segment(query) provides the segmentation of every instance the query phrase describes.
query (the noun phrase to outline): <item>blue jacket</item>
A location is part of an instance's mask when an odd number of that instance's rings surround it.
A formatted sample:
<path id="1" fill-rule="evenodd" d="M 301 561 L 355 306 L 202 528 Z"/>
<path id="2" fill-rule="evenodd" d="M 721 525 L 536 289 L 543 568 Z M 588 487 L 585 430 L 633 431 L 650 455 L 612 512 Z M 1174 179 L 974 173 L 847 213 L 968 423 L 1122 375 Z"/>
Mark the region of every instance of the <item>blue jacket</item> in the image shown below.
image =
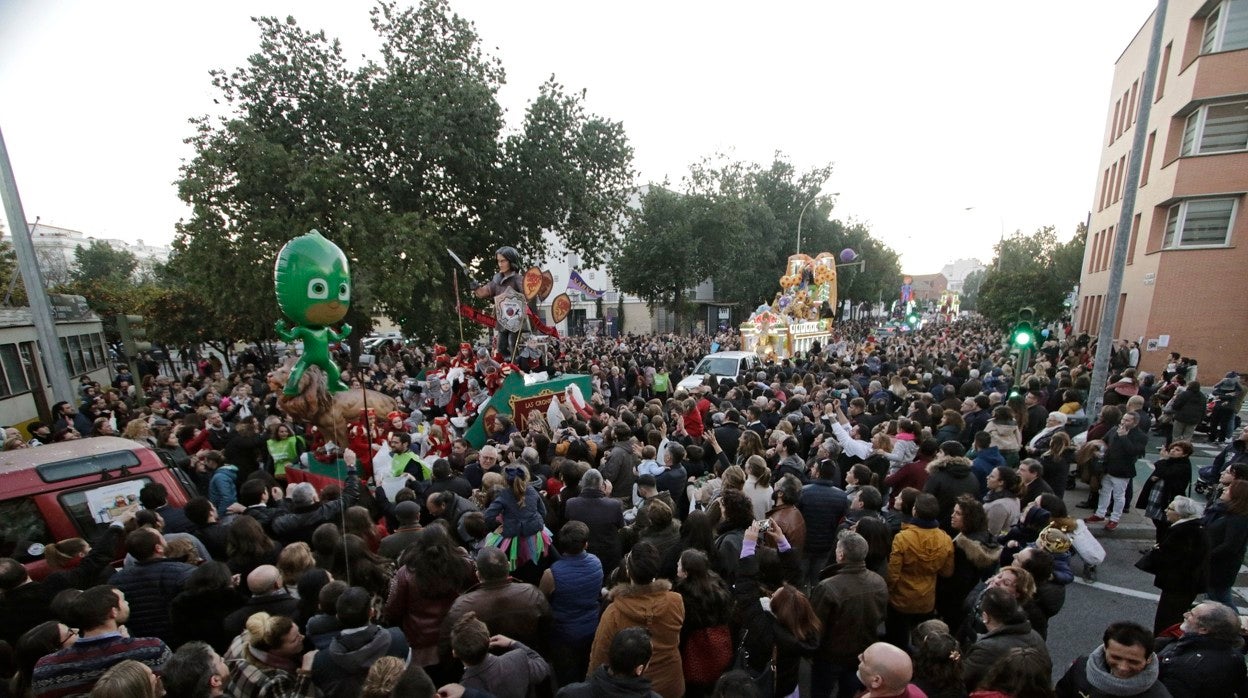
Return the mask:
<path id="1" fill-rule="evenodd" d="M 813 480 L 802 488 L 801 494 L 797 507 L 802 514 L 806 524 L 806 537 L 804 550 L 805 554 L 821 554 L 829 552 L 835 548 L 838 524 L 845 515 L 849 506 L 848 497 L 844 490 L 838 487 L 830 480 Z"/>
<path id="2" fill-rule="evenodd" d="M 579 555 L 562 557 L 553 564 L 550 569 L 555 581 L 555 590 L 550 599 L 553 622 L 553 635 L 569 641 L 593 637 L 597 629 L 599 617 L 599 596 L 603 581 L 603 569 L 600 560 L 593 554 L 584 552 Z"/>
<path id="3" fill-rule="evenodd" d="M 156 558 L 137 563 L 113 574 L 108 581 L 123 592 L 130 607 L 130 618 L 126 625 L 134 637 L 156 637 L 168 643 L 177 639 L 170 617 L 169 610 L 173 600 L 183 589 L 187 580 L 196 567 L 179 561 L 162 558 Z"/>
<path id="4" fill-rule="evenodd" d="M 544 519 L 546 511 L 544 502 L 533 486 L 529 485 L 525 492 L 524 507 L 520 506 L 512 490 L 506 487 L 499 492 L 483 513 L 487 527 L 493 527 L 497 518 L 501 515 L 502 537 L 507 538 L 527 537 L 540 533 L 544 527 Z"/>
<path id="5" fill-rule="evenodd" d="M 978 481 L 981 495 L 987 492 L 986 478 L 994 468 L 1005 465 L 1005 460 L 996 446 L 990 446 L 977 452 L 972 463 L 972 471 Z"/>
<path id="6" fill-rule="evenodd" d="M 208 499 L 216 507 L 219 517 L 225 518 L 229 506 L 237 501 L 237 489 L 238 467 L 234 465 L 223 465 L 215 471 L 209 483 Z"/>

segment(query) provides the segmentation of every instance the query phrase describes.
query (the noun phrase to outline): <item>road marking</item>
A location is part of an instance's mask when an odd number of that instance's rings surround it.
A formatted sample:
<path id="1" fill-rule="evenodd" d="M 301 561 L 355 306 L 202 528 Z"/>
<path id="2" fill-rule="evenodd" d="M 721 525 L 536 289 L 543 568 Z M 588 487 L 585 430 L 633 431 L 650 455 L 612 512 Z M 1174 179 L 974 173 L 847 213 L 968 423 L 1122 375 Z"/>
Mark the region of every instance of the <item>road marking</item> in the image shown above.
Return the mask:
<path id="1" fill-rule="evenodd" d="M 1089 582 L 1081 578 L 1075 578 L 1075 583 L 1110 592 L 1156 602 L 1160 599 L 1160 595 L 1151 593 L 1114 585 L 1107 584 L 1100 582 Z"/>

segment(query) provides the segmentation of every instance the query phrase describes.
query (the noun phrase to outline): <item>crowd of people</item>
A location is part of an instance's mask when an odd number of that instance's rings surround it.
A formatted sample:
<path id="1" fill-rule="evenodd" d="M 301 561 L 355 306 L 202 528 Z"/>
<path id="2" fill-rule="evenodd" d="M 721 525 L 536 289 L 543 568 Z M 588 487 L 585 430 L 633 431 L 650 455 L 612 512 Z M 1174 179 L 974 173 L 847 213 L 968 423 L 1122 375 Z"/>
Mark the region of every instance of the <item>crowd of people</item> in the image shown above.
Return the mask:
<path id="1" fill-rule="evenodd" d="M 89 436 L 120 434 L 166 452 L 197 487 L 184 506 L 157 482 L 142 489 L 142 510 L 114 521 L 98 541 L 60 540 L 44 553 L 51 576 L 34 581 L 16 560 L 0 559 L 0 596 L 9 696 L 499 696 L 796 696 L 807 664 L 810 696 L 1248 696 L 1241 632 L 1230 591 L 1248 543 L 1248 429 L 1218 456 L 1209 507 L 1189 497 L 1192 446 L 1185 395 L 1196 381 L 1186 369 L 1153 379 L 1118 361 L 1095 419 L 1086 413 L 1094 342 L 1055 330 L 1025 368 L 1017 365 L 1001 335 L 982 321 L 963 320 L 878 338 L 867 323 L 842 323 L 827 345 L 744 376 L 710 377 L 690 391 L 676 386 L 712 347 L 732 348 L 732 337 L 639 336 L 572 338 L 527 354 L 527 366 L 465 344 L 454 356 L 439 348 L 395 347 L 361 370 L 343 366 L 343 381 L 389 393 L 401 407 L 390 415 L 360 415 L 346 449 L 325 450 L 306 426 L 285 419 L 261 354 L 245 356 L 228 374 L 207 360 L 180 376 L 145 375 L 140 400 L 126 371 L 110 387 L 84 384 L 81 405 L 59 404 L 54 422 L 6 434 L 5 449 Z M 1151 428 L 1173 430 L 1136 504 L 1157 527 L 1157 542 L 1140 559 L 1162 593 L 1152 628 L 1119 621 L 1056 681 L 1046 638 L 1078 569 L 1091 576 L 1105 555 L 1088 524 L 1114 529 L 1135 498 L 1130 490 Z M 464 439 L 461 404 L 482 405 L 489 385 L 508 368 L 591 375 L 587 408 L 565 411 L 561 421 L 496 417 L 479 448 Z M 338 460 L 346 478 L 320 489 L 292 476 L 314 458 Z M 1089 484 L 1094 513 L 1080 520 L 1062 498 L 1077 479 Z M 385 447 L 392 470 L 374 473 L 371 459 Z M 396 474 L 408 482 L 388 495 L 380 481 Z M 111 565 L 119 542 L 128 554 L 120 570 Z"/>

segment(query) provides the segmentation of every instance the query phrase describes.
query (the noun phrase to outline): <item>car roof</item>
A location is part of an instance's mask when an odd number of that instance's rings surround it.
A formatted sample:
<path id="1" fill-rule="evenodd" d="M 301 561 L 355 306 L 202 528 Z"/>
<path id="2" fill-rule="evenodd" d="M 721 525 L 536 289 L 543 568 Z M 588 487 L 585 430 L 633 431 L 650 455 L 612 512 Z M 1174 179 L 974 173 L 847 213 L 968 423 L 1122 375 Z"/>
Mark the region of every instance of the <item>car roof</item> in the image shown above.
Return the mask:
<path id="1" fill-rule="evenodd" d="M 150 450 L 144 445 L 135 441 L 117 437 L 101 436 L 54 443 L 36 447 L 0 452 L 0 475 L 29 469 L 55 462 L 126 450 L 133 451 L 143 451 Z"/>
<path id="2" fill-rule="evenodd" d="M 723 352 L 719 352 L 708 354 L 702 358 L 718 357 L 736 359 L 744 358 L 753 355 L 753 352 L 741 351 L 727 351 Z"/>

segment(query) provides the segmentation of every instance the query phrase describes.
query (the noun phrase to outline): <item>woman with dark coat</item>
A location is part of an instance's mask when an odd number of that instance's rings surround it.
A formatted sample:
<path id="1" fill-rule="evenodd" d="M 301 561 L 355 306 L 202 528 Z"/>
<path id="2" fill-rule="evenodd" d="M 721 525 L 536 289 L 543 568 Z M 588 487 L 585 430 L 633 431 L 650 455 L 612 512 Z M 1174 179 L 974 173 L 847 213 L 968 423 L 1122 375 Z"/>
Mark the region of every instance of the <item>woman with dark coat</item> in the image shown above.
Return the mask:
<path id="1" fill-rule="evenodd" d="M 1190 458 L 1193 451 L 1192 443 L 1186 441 L 1174 441 L 1167 447 L 1162 448 L 1163 457 L 1155 462 L 1153 472 L 1142 487 L 1136 504 L 1153 523 L 1156 529 L 1156 539 L 1159 543 L 1170 526 L 1166 507 L 1174 498 L 1185 494 L 1190 486 L 1192 466 Z"/>
<path id="2" fill-rule="evenodd" d="M 791 585 L 781 581 L 788 575 L 782 568 L 795 567 L 798 563 L 790 546 L 777 529 L 767 532 L 780 551 L 778 564 L 764 565 L 756 551 L 760 547 L 758 525 L 755 521 L 744 533 L 737 582 L 733 587 L 743 643 L 748 654 L 747 665 L 752 672 L 761 672 L 770 661 L 775 660 L 775 686 L 772 696 L 787 696 L 797 691 L 801 658 L 811 657 L 818 646 L 822 630 L 822 625 L 807 597 Z M 764 610 L 761 597 L 769 597 L 768 610 Z"/>
<path id="3" fill-rule="evenodd" d="M 954 538 L 954 571 L 950 577 L 937 577 L 936 594 L 936 612 L 952 629 L 960 627 L 964 619 L 964 601 L 973 588 L 996 572 L 1001 547 L 987 530 L 987 518 L 982 504 L 971 495 L 962 495 L 954 507 L 951 520 L 952 528 L 957 532 Z"/>
<path id="4" fill-rule="evenodd" d="M 1184 612 L 1189 609 L 1196 596 L 1207 589 L 1207 576 L 1209 545 L 1198 505 L 1187 496 L 1176 496 L 1165 510 L 1170 523 L 1168 531 L 1148 553 L 1145 564 L 1154 574 L 1153 584 L 1161 590 L 1154 621 L 1154 635 L 1159 636 L 1169 627 L 1182 622 Z"/>
<path id="5" fill-rule="evenodd" d="M 1224 490 L 1218 502 L 1207 508 L 1204 519 L 1210 547 L 1208 581 L 1208 596 L 1210 600 L 1218 601 L 1234 608 L 1231 591 L 1234 585 L 1248 545 L 1248 481 L 1236 480 Z"/>

